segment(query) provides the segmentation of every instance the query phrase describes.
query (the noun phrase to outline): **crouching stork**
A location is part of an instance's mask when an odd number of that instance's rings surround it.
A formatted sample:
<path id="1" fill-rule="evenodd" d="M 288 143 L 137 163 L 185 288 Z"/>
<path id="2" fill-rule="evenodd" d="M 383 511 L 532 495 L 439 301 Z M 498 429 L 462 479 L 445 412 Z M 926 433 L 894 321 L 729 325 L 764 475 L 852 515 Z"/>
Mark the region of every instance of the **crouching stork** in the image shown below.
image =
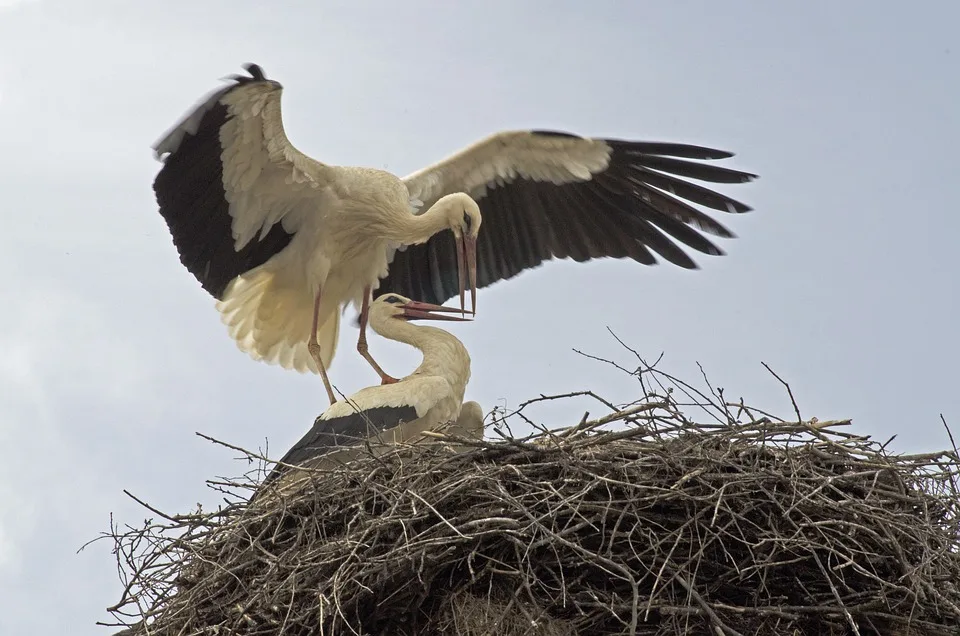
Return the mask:
<path id="1" fill-rule="evenodd" d="M 392 384 L 367 387 L 332 405 L 317 418 L 311 430 L 286 453 L 258 491 L 282 478 L 281 488 L 285 490 L 291 480 L 303 475 L 302 471 L 291 471 L 291 467 L 321 468 L 348 461 L 370 448 L 377 452 L 420 439 L 424 432 L 442 430 L 451 434 L 479 439 L 483 437 L 483 411 L 477 402 L 463 402 L 466 386 L 470 378 L 470 355 L 460 340 L 445 330 L 436 327 L 411 324 L 418 320 L 442 320 L 467 321 L 471 319 L 441 314 L 459 310 L 415 301 L 395 294 L 384 294 L 371 304 L 369 324 L 372 330 L 384 337 L 416 347 L 424 355 L 421 364 L 409 375 Z"/>

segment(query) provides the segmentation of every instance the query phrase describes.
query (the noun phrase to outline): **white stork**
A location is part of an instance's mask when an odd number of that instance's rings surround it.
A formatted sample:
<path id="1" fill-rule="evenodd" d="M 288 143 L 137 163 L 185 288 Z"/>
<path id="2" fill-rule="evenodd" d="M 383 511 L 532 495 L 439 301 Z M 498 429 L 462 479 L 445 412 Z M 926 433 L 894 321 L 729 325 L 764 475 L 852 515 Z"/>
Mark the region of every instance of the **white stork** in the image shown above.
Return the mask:
<path id="1" fill-rule="evenodd" d="M 312 428 L 285 454 L 277 468 L 264 480 L 264 486 L 278 478 L 288 470 L 287 466 L 303 466 L 315 468 L 347 461 L 361 452 L 370 444 L 375 452 L 397 444 L 416 441 L 424 431 L 437 430 L 460 436 L 479 439 L 483 437 L 483 413 L 479 404 L 472 401 L 463 404 L 464 393 L 471 374 L 469 353 L 460 340 L 445 330 L 434 327 L 410 324 L 415 320 L 444 320 L 467 321 L 471 319 L 444 315 L 439 312 L 458 312 L 453 308 L 414 301 L 396 294 L 389 293 L 379 296 L 369 307 L 369 326 L 377 333 L 386 338 L 414 346 L 422 353 L 423 361 L 412 373 L 395 383 L 367 387 L 332 405 L 317 418 Z"/>
<path id="2" fill-rule="evenodd" d="M 153 147 L 164 164 L 154 182 L 157 200 L 183 264 L 212 296 L 237 345 L 254 358 L 301 371 L 320 372 L 332 404 L 335 400 L 326 372 L 334 356 L 339 330 L 339 309 L 351 302 L 360 306 L 360 334 L 356 348 L 387 383 L 393 381 L 368 354 L 365 331 L 371 293 L 389 291 L 439 305 L 459 292 L 462 310 L 467 277 L 475 313 L 476 290 L 552 259 L 630 258 L 646 265 L 657 263 L 654 254 L 687 269 L 698 267 L 674 240 L 707 255 L 724 253 L 700 232 L 732 239 L 730 231 L 691 203 L 726 212 L 747 212 L 750 207 L 680 177 L 723 183 L 750 182 L 756 175 L 693 161 L 732 157 L 732 153 L 693 145 L 580 137 L 563 132 L 517 131 L 497 133 L 403 179 L 381 170 L 324 164 L 301 153 L 286 139 L 281 116 L 282 85 L 266 78 L 259 65 L 246 64 L 250 76 L 231 75 L 231 83 L 209 95 Z"/>

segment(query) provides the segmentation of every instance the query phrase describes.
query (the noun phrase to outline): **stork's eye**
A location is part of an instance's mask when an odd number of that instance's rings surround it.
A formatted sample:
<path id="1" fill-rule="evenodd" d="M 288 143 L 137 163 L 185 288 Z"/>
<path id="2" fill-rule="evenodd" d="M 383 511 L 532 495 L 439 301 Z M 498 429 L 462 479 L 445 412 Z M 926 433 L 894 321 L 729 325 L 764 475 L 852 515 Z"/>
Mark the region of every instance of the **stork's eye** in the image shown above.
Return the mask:
<path id="1" fill-rule="evenodd" d="M 472 219 L 465 210 L 463 213 L 463 221 L 466 231 L 469 232 L 471 228 L 472 223 Z"/>
<path id="2" fill-rule="evenodd" d="M 401 303 L 402 301 L 399 297 L 394 295 L 391 295 L 384 299 L 384 302 L 395 304 Z"/>

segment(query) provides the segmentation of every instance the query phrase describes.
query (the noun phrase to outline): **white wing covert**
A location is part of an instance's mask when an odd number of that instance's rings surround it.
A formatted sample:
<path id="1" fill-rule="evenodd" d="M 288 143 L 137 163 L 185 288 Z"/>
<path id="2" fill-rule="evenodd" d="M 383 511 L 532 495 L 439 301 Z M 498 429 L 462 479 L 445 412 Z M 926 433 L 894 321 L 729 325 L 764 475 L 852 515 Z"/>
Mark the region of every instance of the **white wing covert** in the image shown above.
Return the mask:
<path id="1" fill-rule="evenodd" d="M 683 177 L 718 183 L 746 183 L 756 177 L 750 173 L 693 161 L 729 158 L 732 152 L 685 144 L 581 137 L 555 131 L 512 131 L 496 134 L 404 179 L 412 197 L 422 199 L 427 207 L 446 194 L 463 191 L 473 196 L 481 208 L 483 223 L 477 242 L 478 289 L 509 278 L 554 258 L 571 258 L 580 262 L 602 257 L 629 258 L 648 266 L 657 263 L 655 255 L 690 270 L 698 266 L 677 242 L 704 254 L 719 255 L 724 253 L 700 232 L 731 239 L 733 233 L 693 204 L 724 212 L 739 213 L 750 211 L 749 206 L 689 181 Z M 451 234 L 439 233 L 425 243 L 395 253 L 388 275 L 381 280 L 379 292 L 394 292 L 428 302 L 441 303 L 458 293 L 456 253 Z"/>
<path id="2" fill-rule="evenodd" d="M 284 131 L 281 113 L 282 85 L 266 78 L 258 65 L 247 64 L 250 76 L 231 75 L 232 84 L 209 95 L 154 145 L 155 154 L 165 163 L 153 183 L 158 205 L 172 235 L 183 263 L 209 293 L 220 300 L 231 279 L 265 262 L 288 245 L 301 223 L 301 212 L 316 208 L 328 182 L 331 168 L 304 155 L 291 144 Z"/>

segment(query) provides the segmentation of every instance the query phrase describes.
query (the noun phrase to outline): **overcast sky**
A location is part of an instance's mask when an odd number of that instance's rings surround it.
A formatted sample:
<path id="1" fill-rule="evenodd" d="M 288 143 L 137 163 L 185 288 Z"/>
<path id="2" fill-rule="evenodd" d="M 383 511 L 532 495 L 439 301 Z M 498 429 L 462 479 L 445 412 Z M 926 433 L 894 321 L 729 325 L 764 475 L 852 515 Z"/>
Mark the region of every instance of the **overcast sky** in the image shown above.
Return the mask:
<path id="1" fill-rule="evenodd" d="M 0 634 L 106 634 L 113 630 L 94 626 L 121 592 L 106 542 L 76 554 L 80 545 L 108 528 L 110 514 L 135 524 L 147 515 L 121 493 L 126 488 L 171 513 L 214 500 L 203 479 L 242 472 L 234 454 L 196 437 L 195 430 L 246 447 L 285 451 L 326 405 L 321 380 L 252 361 L 229 338 L 210 299 L 180 263 L 154 199 L 152 143 L 219 79 L 253 60 L 285 85 L 284 116 L 289 136 L 302 151 L 329 163 L 381 167 L 404 175 L 498 129 L 537 127 L 594 135 L 706 144 L 738 153 L 727 165 L 760 173 L 760 181 L 723 190 L 755 206 L 754 213 L 722 219 L 740 238 L 722 243 L 726 257 L 697 256 L 701 271 L 614 261 L 582 265 L 557 261 L 481 292 L 477 322 L 452 328 L 473 352 L 473 377 L 466 394 L 488 409 L 537 395 L 590 388 L 620 402 L 638 396 L 634 381 L 575 354 L 573 348 L 630 362 L 605 329 L 609 327 L 651 360 L 664 353 L 663 368 L 696 383 L 699 363 L 728 393 L 788 415 L 791 409 L 782 388 L 760 365 L 764 360 L 791 383 L 805 417 L 853 418 L 856 431 L 885 438 L 897 433 L 900 450 L 935 450 L 948 445 L 938 414 L 960 427 L 957 263 L 959 179 L 957 175 L 960 4 L 953 2 L 639 2 L 633 1 L 333 2 L 0 0 L 0 184 L 3 227 L 0 233 L 0 435 Z M 353 348 L 358 331 L 345 325 L 331 377 L 348 394 L 377 379 Z M 417 354 L 373 335 L 370 349 L 391 374 L 403 375 L 418 363 Z M 555 426 L 576 423 L 586 403 L 541 412 Z"/>

